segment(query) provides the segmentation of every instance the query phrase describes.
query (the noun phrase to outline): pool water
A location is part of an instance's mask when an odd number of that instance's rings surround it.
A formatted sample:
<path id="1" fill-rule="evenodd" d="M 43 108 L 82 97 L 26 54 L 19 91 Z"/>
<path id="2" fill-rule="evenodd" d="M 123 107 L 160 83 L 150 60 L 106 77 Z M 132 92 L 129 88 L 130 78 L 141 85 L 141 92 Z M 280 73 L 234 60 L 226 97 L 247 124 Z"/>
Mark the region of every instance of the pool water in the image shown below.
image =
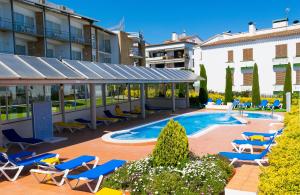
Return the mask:
<path id="1" fill-rule="evenodd" d="M 196 114 L 188 114 L 180 115 L 176 117 L 173 117 L 174 120 L 179 122 L 186 130 L 187 135 L 190 136 L 200 132 L 214 125 L 238 125 L 243 124 L 234 117 L 225 113 L 198 113 Z M 143 140 L 156 139 L 159 135 L 163 127 L 165 127 L 170 119 L 169 117 L 168 119 L 162 120 L 127 130 L 123 131 L 118 131 L 111 134 L 110 138 L 118 140 Z M 271 115 L 266 114 L 254 113 L 245 113 L 248 118 L 261 119 L 271 119 Z M 233 114 L 238 116 L 238 113 Z"/>

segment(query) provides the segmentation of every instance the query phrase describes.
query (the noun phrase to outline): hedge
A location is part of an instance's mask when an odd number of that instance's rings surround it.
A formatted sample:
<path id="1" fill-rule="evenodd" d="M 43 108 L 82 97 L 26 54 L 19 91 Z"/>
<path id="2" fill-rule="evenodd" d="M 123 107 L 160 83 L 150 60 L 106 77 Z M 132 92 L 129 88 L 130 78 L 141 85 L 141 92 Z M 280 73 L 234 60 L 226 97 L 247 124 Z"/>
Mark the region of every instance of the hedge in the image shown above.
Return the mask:
<path id="1" fill-rule="evenodd" d="M 262 174 L 260 175 L 259 192 L 261 194 L 298 194 L 300 191 L 300 126 L 300 111 L 298 106 L 293 106 L 291 113 L 287 113 L 285 116 L 285 129 L 282 135 L 276 139 L 277 145 L 272 148 L 271 152 L 268 156 L 269 160 L 269 166 L 262 169 Z"/>

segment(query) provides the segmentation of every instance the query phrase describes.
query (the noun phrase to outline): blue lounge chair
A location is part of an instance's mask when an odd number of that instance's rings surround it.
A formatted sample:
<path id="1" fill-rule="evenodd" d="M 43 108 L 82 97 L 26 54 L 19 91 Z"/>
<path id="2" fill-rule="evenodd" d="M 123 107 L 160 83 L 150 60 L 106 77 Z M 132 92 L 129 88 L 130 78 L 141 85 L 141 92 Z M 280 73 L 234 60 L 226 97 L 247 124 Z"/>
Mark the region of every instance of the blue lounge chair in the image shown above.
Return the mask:
<path id="1" fill-rule="evenodd" d="M 82 124 L 86 125 L 91 128 L 91 122 L 92 121 L 88 120 L 82 118 L 78 118 L 73 120 L 75 121 Z M 97 125 L 102 125 L 105 123 L 102 121 L 98 121 L 97 119 L 96 124 Z"/>
<path id="2" fill-rule="evenodd" d="M 222 100 L 221 99 L 217 99 L 215 103 L 217 105 L 222 105 Z"/>
<path id="3" fill-rule="evenodd" d="M 115 118 L 123 120 L 127 120 L 130 118 L 123 116 L 118 116 L 114 115 L 109 111 L 111 110 L 104 110 L 104 115 L 105 113 L 106 117 L 111 118 Z"/>
<path id="4" fill-rule="evenodd" d="M 3 155 L 0 155 L 0 164 L 4 164 L 8 162 L 7 158 L 8 159 L 12 159 L 16 161 L 21 160 L 25 158 L 34 156 L 35 154 L 35 152 L 24 151 L 14 154 L 7 154 L 6 153 L 7 157 L 6 159 Z"/>
<path id="5" fill-rule="evenodd" d="M 0 172 L 10 181 L 15 181 L 19 176 L 24 167 L 30 167 L 36 164 L 42 160 L 45 159 L 49 158 L 58 157 L 58 155 L 57 154 L 47 153 L 22 159 L 18 158 L 16 158 L 13 156 L 6 155 L 5 153 L 0 153 L 1 158 L 4 159 L 5 159 L 6 162 L 1 166 L 0 167 Z M 16 171 L 15 175 L 12 177 L 7 174 L 7 171 Z"/>
<path id="6" fill-rule="evenodd" d="M 229 159 L 231 161 L 230 165 L 232 165 L 237 161 L 252 161 L 256 162 L 259 166 L 263 166 L 262 164 L 263 162 L 267 162 L 267 159 L 265 159 L 266 156 L 269 151 L 270 146 L 269 146 L 259 154 L 242 153 L 226 152 L 220 152 L 219 155 Z"/>
<path id="7" fill-rule="evenodd" d="M 208 98 L 208 102 L 213 102 L 212 99 L 213 98 Z"/>
<path id="8" fill-rule="evenodd" d="M 252 104 L 251 102 L 246 102 L 241 105 L 245 108 L 250 108 Z"/>
<path id="9" fill-rule="evenodd" d="M 269 107 L 275 109 L 277 108 L 279 108 L 277 109 L 281 108 L 281 105 L 279 100 L 276 100 L 272 103 L 274 104 Z"/>
<path id="10" fill-rule="evenodd" d="M 75 189 L 79 182 L 82 181 L 86 182 L 86 184 L 91 192 L 93 193 L 97 192 L 103 179 L 103 177 L 112 172 L 116 170 L 122 166 L 127 162 L 123 160 L 111 160 L 101 165 L 99 165 L 92 169 L 81 173 L 72 175 L 70 174 L 65 177 L 66 182 L 68 183 L 71 188 L 71 189 Z M 96 181 L 94 180 L 98 180 L 94 189 L 93 189 L 89 183 L 89 182 Z M 70 180 L 77 180 L 77 184 L 73 187 L 70 182 Z"/>
<path id="11" fill-rule="evenodd" d="M 255 141 L 249 140 L 233 140 L 231 143 L 233 147 L 236 151 L 240 153 L 244 152 L 245 149 L 250 149 L 251 154 L 253 154 L 253 147 L 263 147 L 267 148 L 269 145 L 273 144 L 274 140 L 274 138 L 264 141 L 259 141 L 253 140 Z"/>
<path id="12" fill-rule="evenodd" d="M 237 108 L 239 106 L 240 102 L 238 99 L 235 99 L 235 101 L 234 99 L 232 103 L 234 104 L 232 104 L 233 108 Z"/>
<path id="13" fill-rule="evenodd" d="M 242 135 L 245 140 L 247 140 L 252 136 L 262 136 L 266 138 L 274 138 L 274 137 L 282 134 L 283 130 L 283 128 L 279 130 L 276 132 L 272 133 L 268 133 L 252 132 L 243 132 Z"/>
<path id="14" fill-rule="evenodd" d="M 52 166 L 42 162 L 39 163 L 39 169 L 31 169 L 30 171 L 31 173 L 39 183 L 40 183 L 44 182 L 45 178 L 50 175 L 50 176 L 52 180 L 57 186 L 61 186 L 63 185 L 65 180 L 64 179 L 69 173 L 71 171 L 80 167 L 85 167 L 89 170 L 90 169 L 87 165 L 87 163 L 94 161 L 94 164 L 92 168 L 93 168 L 98 164 L 99 158 L 94 156 L 89 156 L 83 155 L 57 165 Z M 45 176 L 41 179 L 37 176 L 41 174 Z M 56 180 L 58 175 L 62 176 L 60 180 Z"/>
<path id="15" fill-rule="evenodd" d="M 24 150 L 28 147 L 30 146 L 39 144 L 44 143 L 44 141 L 40 139 L 32 138 L 24 138 L 19 135 L 14 129 L 5 129 L 7 130 L 3 130 L 2 133 L 6 139 L 5 145 L 7 146 L 9 144 L 16 144 L 20 146 L 22 150 Z"/>
<path id="16" fill-rule="evenodd" d="M 268 104 L 268 100 L 262 100 L 259 106 L 258 107 L 262 109 L 263 109 L 267 108 Z"/>

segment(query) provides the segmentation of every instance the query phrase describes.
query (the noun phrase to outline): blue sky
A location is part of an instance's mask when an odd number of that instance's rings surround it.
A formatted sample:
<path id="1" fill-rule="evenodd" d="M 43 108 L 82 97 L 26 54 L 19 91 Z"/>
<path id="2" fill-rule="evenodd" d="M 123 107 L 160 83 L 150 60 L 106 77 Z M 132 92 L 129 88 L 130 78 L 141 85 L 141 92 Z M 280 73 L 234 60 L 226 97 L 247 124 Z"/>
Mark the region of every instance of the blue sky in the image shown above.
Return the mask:
<path id="1" fill-rule="evenodd" d="M 65 5 L 73 9 L 78 13 L 87 16 L 100 20 L 99 25 L 106 27 L 110 27 L 116 25 L 124 16 L 126 31 L 142 31 L 147 42 L 152 43 L 159 43 L 170 38 L 172 32 L 176 32 L 180 33 L 184 30 L 189 34 L 196 34 L 205 39 L 216 34 L 230 30 L 233 32 L 239 32 L 246 31 L 248 27 L 247 25 L 249 21 L 254 21 L 258 29 L 271 27 L 271 20 L 282 18 L 286 17 L 285 8 L 291 9 L 288 15 L 291 24 L 294 20 L 300 20 L 300 0 L 208 0 L 144 0 L 48 0 L 52 2 Z"/>

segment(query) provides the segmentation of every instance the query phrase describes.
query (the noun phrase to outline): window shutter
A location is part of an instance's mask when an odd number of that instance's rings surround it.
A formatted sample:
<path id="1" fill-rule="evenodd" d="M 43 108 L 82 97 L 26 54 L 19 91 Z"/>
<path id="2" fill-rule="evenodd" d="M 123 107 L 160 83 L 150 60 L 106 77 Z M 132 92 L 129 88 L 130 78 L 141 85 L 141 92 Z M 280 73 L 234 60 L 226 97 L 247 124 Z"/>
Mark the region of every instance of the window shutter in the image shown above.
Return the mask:
<path id="1" fill-rule="evenodd" d="M 276 45 L 276 58 L 283 58 L 287 57 L 287 44 L 283 44 L 279 45 Z"/>
<path id="2" fill-rule="evenodd" d="M 243 85 L 246 86 L 252 86 L 253 73 L 244 73 L 243 76 Z"/>
<path id="3" fill-rule="evenodd" d="M 296 71 L 296 84 L 299 85 L 300 85 L 300 70 Z"/>
<path id="4" fill-rule="evenodd" d="M 243 49 L 243 61 L 252 61 L 253 59 L 253 49 L 251 48 L 246 48 L 248 49 Z"/>
<path id="5" fill-rule="evenodd" d="M 285 80 L 285 76 L 286 72 L 285 71 L 283 72 L 276 72 L 276 85 L 284 85 Z"/>
<path id="6" fill-rule="evenodd" d="M 226 62 L 233 62 L 234 61 L 233 54 L 233 50 L 229 50 L 228 53 L 228 61 Z"/>
<path id="7" fill-rule="evenodd" d="M 300 57 L 300 43 L 296 43 L 296 57 Z"/>

